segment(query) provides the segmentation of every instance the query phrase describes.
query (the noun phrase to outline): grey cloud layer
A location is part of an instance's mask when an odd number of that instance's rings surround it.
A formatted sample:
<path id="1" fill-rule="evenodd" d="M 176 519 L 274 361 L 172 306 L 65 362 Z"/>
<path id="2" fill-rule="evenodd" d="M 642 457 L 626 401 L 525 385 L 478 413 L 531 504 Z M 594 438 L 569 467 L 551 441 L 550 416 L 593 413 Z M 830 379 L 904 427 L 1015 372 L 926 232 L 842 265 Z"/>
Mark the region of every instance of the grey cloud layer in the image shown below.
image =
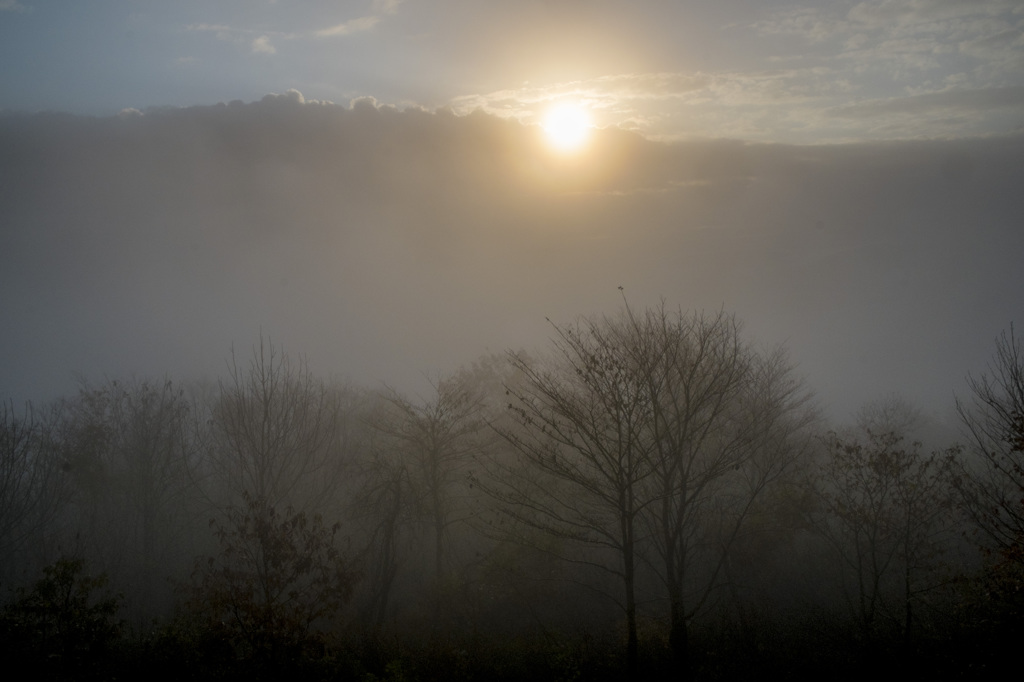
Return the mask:
<path id="1" fill-rule="evenodd" d="M 785 341 L 827 403 L 840 412 L 884 391 L 899 390 L 932 406 L 945 404 L 968 370 L 981 368 L 997 331 L 1022 315 L 1024 236 L 1018 226 L 1024 210 L 1024 138 L 810 147 L 711 142 L 657 143 L 614 129 L 597 132 L 591 156 L 565 160 L 547 153 L 536 129 L 479 113 L 469 116 L 378 108 L 366 100 L 350 108 L 306 102 L 296 93 L 249 104 L 159 111 L 102 119 L 47 115 L 0 118 L 0 304 L 7 317 L 0 345 L 0 392 L 17 399 L 68 390 L 73 373 L 217 374 L 232 343 L 245 348 L 261 330 L 308 356 L 317 371 L 409 386 L 489 351 L 542 344 L 549 332 L 543 321 L 617 309 L 620 284 L 638 306 L 665 296 L 671 306 L 733 309 L 765 342 Z"/>

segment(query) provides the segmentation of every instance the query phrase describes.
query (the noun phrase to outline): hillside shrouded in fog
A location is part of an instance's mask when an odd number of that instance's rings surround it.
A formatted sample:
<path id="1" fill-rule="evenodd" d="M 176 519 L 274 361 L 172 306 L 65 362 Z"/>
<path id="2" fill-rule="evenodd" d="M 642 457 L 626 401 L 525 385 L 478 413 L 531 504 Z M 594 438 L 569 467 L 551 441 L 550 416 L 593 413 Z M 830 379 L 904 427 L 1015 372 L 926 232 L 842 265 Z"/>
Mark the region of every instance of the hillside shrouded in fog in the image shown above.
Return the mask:
<path id="1" fill-rule="evenodd" d="M 654 142 L 615 128 L 595 131 L 587 147 L 573 155 L 556 154 L 543 142 L 541 129 L 486 115 L 392 109 L 363 99 L 348 107 L 306 101 L 295 91 L 256 102 L 160 110 L 103 118 L 50 114 L 7 115 L 0 119 L 1 298 L 6 320 L 0 346 L 0 385 L 8 399 L 48 398 L 73 388 L 76 372 L 91 378 L 128 375 L 217 376 L 232 344 L 246 349 L 260 331 L 307 357 L 318 372 L 421 390 L 425 375 L 447 372 L 485 352 L 534 347 L 551 335 L 544 318 L 560 321 L 621 307 L 620 285 L 631 302 L 736 312 L 761 343 L 785 343 L 830 412 L 844 419 L 864 400 L 897 390 L 929 409 L 945 410 L 968 372 L 984 368 L 991 340 L 1021 312 L 1024 194 L 1024 138 L 887 142 L 823 146 L 759 145 L 728 141 Z"/>

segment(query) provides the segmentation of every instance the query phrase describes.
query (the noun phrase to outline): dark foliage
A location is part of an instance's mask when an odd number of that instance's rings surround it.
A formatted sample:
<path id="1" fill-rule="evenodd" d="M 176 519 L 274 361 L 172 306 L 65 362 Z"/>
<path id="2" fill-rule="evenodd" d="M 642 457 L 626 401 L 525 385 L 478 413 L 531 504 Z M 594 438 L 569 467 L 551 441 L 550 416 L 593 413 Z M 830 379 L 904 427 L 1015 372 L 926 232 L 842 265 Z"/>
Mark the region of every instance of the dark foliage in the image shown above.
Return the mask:
<path id="1" fill-rule="evenodd" d="M 197 561 L 189 609 L 204 623 L 205 635 L 226 643 L 237 659 L 271 666 L 290 665 L 304 658 L 322 656 L 326 645 L 326 635 L 349 599 L 357 577 L 335 543 L 339 525 L 326 526 L 319 515 L 310 515 L 288 508 L 283 514 L 262 499 L 246 495 L 244 508 L 230 508 L 225 521 L 212 520 L 211 524 L 220 544 L 220 555 Z"/>
<path id="2" fill-rule="evenodd" d="M 14 661 L 33 668 L 36 676 L 52 679 L 85 679 L 98 675 L 102 666 L 110 662 L 110 647 L 118 642 L 123 627 L 116 617 L 120 604 L 120 598 L 106 593 L 107 579 L 105 575 L 89 576 L 84 573 L 85 561 L 73 558 L 63 558 L 44 569 L 43 575 L 30 590 L 20 589 L 16 598 L 0 613 L 0 647 L 8 662 Z"/>

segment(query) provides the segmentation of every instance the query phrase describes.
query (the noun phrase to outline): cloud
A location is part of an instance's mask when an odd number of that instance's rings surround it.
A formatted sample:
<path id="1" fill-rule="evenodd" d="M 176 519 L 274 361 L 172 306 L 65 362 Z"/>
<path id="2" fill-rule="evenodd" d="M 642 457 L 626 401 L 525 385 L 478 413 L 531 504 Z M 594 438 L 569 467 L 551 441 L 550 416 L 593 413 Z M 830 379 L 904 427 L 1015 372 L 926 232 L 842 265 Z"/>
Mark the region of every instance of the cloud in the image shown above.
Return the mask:
<path id="1" fill-rule="evenodd" d="M 276 48 L 271 44 L 268 36 L 264 35 L 252 41 L 251 47 L 253 52 L 273 55 L 277 52 Z"/>
<path id="2" fill-rule="evenodd" d="M 278 102 L 289 104 L 296 104 L 301 105 L 307 103 L 301 92 L 296 89 L 289 89 L 282 95 L 272 93 L 265 96 L 261 100 L 264 104 Z"/>
<path id="3" fill-rule="evenodd" d="M 774 13 L 770 18 L 756 22 L 752 26 L 760 35 L 795 35 L 804 37 L 809 43 L 820 43 L 838 34 L 845 33 L 848 29 L 846 22 L 838 19 L 824 9 L 807 7 L 796 9 L 787 9 Z"/>
<path id="4" fill-rule="evenodd" d="M 914 116 L 920 116 L 940 111 L 981 112 L 1010 107 L 1024 107 L 1024 86 L 975 90 L 952 89 L 940 92 L 933 92 L 906 97 L 879 99 L 834 108 L 828 111 L 831 116 L 854 118 L 867 118 L 895 114 Z"/>
<path id="5" fill-rule="evenodd" d="M 380 22 L 380 16 L 364 16 L 344 22 L 328 28 L 315 31 L 314 35 L 318 37 L 325 37 L 346 36 L 362 32 L 369 31 Z"/>
<path id="6" fill-rule="evenodd" d="M 373 0 L 371 7 L 371 15 L 355 18 L 327 28 L 314 31 L 313 35 L 323 38 L 328 37 L 346 36 L 369 31 L 378 25 L 383 17 L 396 14 L 403 0 Z"/>
<path id="7" fill-rule="evenodd" d="M 953 54 L 958 42 L 986 41 L 994 35 L 1020 28 L 1019 4 L 998 0 L 979 0 L 975 2 L 962 2 L 958 0 L 881 0 L 861 3 L 851 9 L 847 17 L 849 32 L 863 36 L 872 36 L 871 44 L 880 46 L 885 53 L 887 46 L 897 52 L 903 43 L 923 46 L 916 51 L 925 51 L 929 42 L 931 50 L 937 53 Z"/>
<path id="8" fill-rule="evenodd" d="M 761 35 L 797 35 L 812 44 L 827 44 L 835 50 L 818 59 L 843 60 L 852 73 L 864 75 L 881 72 L 898 81 L 920 80 L 922 74 L 961 69 L 956 60 L 967 55 L 985 63 L 977 71 L 979 77 L 1005 76 L 1013 74 L 1020 78 L 1024 47 L 1016 38 L 1024 27 L 1024 14 L 1019 3 L 1008 0 L 979 0 L 975 2 L 956 0 L 870 0 L 855 5 L 843 15 L 840 7 L 787 9 L 775 12 L 766 19 L 753 24 L 752 28 Z"/>
<path id="9" fill-rule="evenodd" d="M 866 27 L 889 30 L 900 30 L 909 28 L 915 31 L 948 31 L 951 26 L 946 22 L 956 22 L 971 18 L 1006 15 L 1011 15 L 1019 11 L 1019 4 L 1011 0 L 973 0 L 967 3 L 960 0 L 870 0 L 856 4 L 849 12 L 849 19 Z"/>
<path id="10" fill-rule="evenodd" d="M 718 74 L 730 94 L 719 114 L 735 128 L 760 140 L 770 130 L 784 140 L 796 140 L 801 133 L 808 140 L 829 141 L 997 134 L 1009 132 L 1021 126 L 1015 91 L 1024 83 L 1024 6 L 1013 0 L 869 0 L 852 5 L 834 4 L 817 7 L 779 10 L 751 26 L 761 37 L 798 36 L 815 48 L 779 58 L 775 63 L 816 66 L 829 76 L 824 77 L 809 69 L 798 69 L 774 79 L 767 73 Z M 791 110 L 783 112 L 770 96 L 773 84 Z M 912 111 L 921 117 L 912 121 Z"/>
<path id="11" fill-rule="evenodd" d="M 28 11 L 30 8 L 14 0 L 0 0 L 0 11 L 16 11 L 21 12 Z"/>
<path id="12" fill-rule="evenodd" d="M 634 73 L 604 76 L 592 79 L 518 88 L 456 98 L 451 105 L 456 112 L 465 113 L 476 109 L 528 123 L 538 123 L 548 103 L 565 98 L 572 98 L 591 109 L 598 126 L 612 124 L 642 131 L 646 134 L 665 140 L 701 137 L 730 137 L 746 139 L 784 139 L 788 130 L 813 133 L 811 126 L 823 110 L 846 98 L 854 86 L 834 70 L 826 67 L 766 70 L 752 73 L 734 72 L 704 73 Z"/>
<path id="13" fill-rule="evenodd" d="M 995 27 L 989 32 L 960 42 L 958 46 L 960 53 L 979 61 L 982 64 L 974 69 L 979 77 L 996 81 L 1019 81 L 1024 73 L 1024 19 L 1019 26 L 1011 28 Z"/>
<path id="14" fill-rule="evenodd" d="M 915 89 L 903 88 L 905 94 L 851 103 L 851 98 L 872 90 L 837 64 L 743 72 L 693 73 L 633 73 L 523 87 L 458 97 L 451 101 L 452 110 L 462 114 L 477 110 L 529 124 L 539 123 L 548 104 L 570 97 L 590 109 L 597 126 L 613 125 L 640 131 L 661 141 L 713 137 L 763 141 L 816 142 L 843 142 L 858 139 L 899 139 L 1011 133 L 1021 122 L 1013 117 L 1014 108 L 1020 108 L 1018 85 L 978 87 L 970 76 L 953 74 L 937 83 L 925 82 Z M 921 118 L 911 119 L 911 112 L 921 113 Z"/>
<path id="15" fill-rule="evenodd" d="M 372 11 L 378 14 L 394 14 L 398 12 L 398 7 L 402 4 L 403 0 L 373 0 L 371 7 Z"/>
<path id="16" fill-rule="evenodd" d="M 371 14 L 355 18 L 321 29 L 305 31 L 271 31 L 231 26 L 223 24 L 197 23 L 186 26 L 187 30 L 197 32 L 213 32 L 219 40 L 237 42 L 249 35 L 259 35 L 249 43 L 253 53 L 276 54 L 276 49 L 270 42 L 271 36 L 288 40 L 324 38 L 348 36 L 370 31 L 376 27 L 384 17 L 396 14 L 402 0 L 374 0 L 370 5 Z"/>
<path id="17" fill-rule="evenodd" d="M 633 73 L 609 75 L 585 80 L 559 82 L 543 85 L 528 85 L 518 88 L 500 90 L 485 94 L 467 95 L 453 99 L 451 105 L 457 112 L 466 113 L 476 109 L 526 122 L 537 122 L 545 105 L 570 97 L 597 112 L 607 111 L 620 113 L 633 111 L 630 103 L 678 99 L 707 88 L 713 80 L 709 75 L 698 73 L 692 74 L 664 72 L 651 73 Z"/>
<path id="18" fill-rule="evenodd" d="M 274 49 L 283 52 L 287 41 L 312 41 L 314 74 L 292 60 L 281 74 L 307 90 L 315 83 L 330 83 L 335 49 L 358 50 L 364 56 L 345 61 L 347 86 L 322 85 L 327 96 L 341 101 L 370 92 L 396 103 L 446 103 L 460 115 L 476 109 L 526 123 L 536 123 L 552 101 L 571 97 L 591 109 L 597 125 L 627 128 L 661 140 L 719 137 L 801 143 L 1007 133 L 1019 126 L 1004 108 L 979 108 L 974 115 L 934 116 L 913 126 L 905 117 L 884 122 L 880 116 L 836 115 L 859 102 L 922 95 L 952 88 L 975 91 L 1024 85 L 1024 14 L 1017 3 L 988 0 L 973 2 L 868 1 L 764 12 L 762 19 L 746 27 L 757 34 L 731 35 L 751 53 L 745 65 L 741 56 L 731 57 L 732 69 L 714 69 L 714 55 L 703 62 L 704 69 L 600 71 L 598 65 L 586 66 L 586 79 L 554 60 L 536 56 L 538 72 L 551 74 L 547 80 L 525 68 L 506 69 L 508 81 L 482 75 L 484 62 L 499 54 L 515 55 L 520 48 L 478 33 L 496 10 L 479 8 L 444 25 L 422 24 L 417 46 L 439 39 L 451 43 L 433 53 L 439 77 L 428 79 L 417 70 L 427 66 L 414 56 L 419 47 L 387 53 L 394 62 L 393 77 L 375 90 L 373 64 L 379 64 L 384 44 L 369 39 L 342 46 L 350 38 L 373 36 L 387 26 L 399 31 L 422 22 L 390 22 L 396 13 L 426 10 L 393 2 L 364 2 L 361 12 L 302 16 L 303 24 L 292 32 L 273 32 L 274 24 L 245 29 L 216 22 L 191 26 L 228 41 L 255 57 Z M 465 77 L 443 76 L 446 60 L 456 60 Z M 487 88 L 454 90 L 452 83 L 488 83 Z M 765 55 L 765 44 L 780 52 Z M 478 78 L 467 72 L 479 68 Z M 554 39 L 542 32 L 541 41 Z"/>
<path id="19" fill-rule="evenodd" d="M 246 43 L 248 36 L 258 33 L 253 30 L 244 28 L 234 27 L 222 24 L 197 23 L 186 26 L 186 30 L 193 32 L 209 33 L 213 33 L 218 41 L 231 42 L 241 45 Z"/>
<path id="20" fill-rule="evenodd" d="M 958 47 L 961 52 L 980 59 L 999 59 L 1009 49 L 1016 52 L 1024 47 L 1024 31 L 1014 28 L 1007 28 L 997 32 L 980 36 L 960 42 Z"/>
<path id="21" fill-rule="evenodd" d="M 220 37 L 226 37 L 236 33 L 253 33 L 250 30 L 233 27 L 222 24 L 197 23 L 186 26 L 186 30 L 196 32 L 214 32 Z"/>

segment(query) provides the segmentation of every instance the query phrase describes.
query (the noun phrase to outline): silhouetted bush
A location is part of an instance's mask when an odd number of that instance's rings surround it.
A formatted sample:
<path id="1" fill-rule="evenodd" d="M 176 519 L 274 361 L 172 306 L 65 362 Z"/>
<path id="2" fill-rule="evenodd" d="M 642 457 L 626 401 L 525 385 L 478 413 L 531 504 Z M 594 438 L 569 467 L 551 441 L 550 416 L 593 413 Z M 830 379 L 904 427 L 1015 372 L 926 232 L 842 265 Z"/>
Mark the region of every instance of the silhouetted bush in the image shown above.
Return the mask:
<path id="1" fill-rule="evenodd" d="M 43 576 L 29 589 L 20 589 L 15 599 L 3 609 L 0 619 L 0 639 L 8 666 L 18 662 L 25 666 L 32 666 L 35 676 L 52 679 L 84 679 L 92 676 L 111 659 L 110 648 L 119 641 L 123 624 L 116 618 L 120 605 L 120 597 L 106 593 L 107 577 L 103 575 L 93 577 L 84 574 L 85 561 L 77 558 L 62 558 L 43 570 Z"/>
<path id="2" fill-rule="evenodd" d="M 348 600 L 357 576 L 334 543 L 339 526 L 326 527 L 319 515 L 309 516 L 289 508 L 282 514 L 262 499 L 245 495 L 245 508 L 230 508 L 226 522 L 210 521 L 221 545 L 220 555 L 197 561 L 189 610 L 196 618 L 203 642 L 208 645 L 226 644 L 240 664 L 254 663 L 262 670 L 293 668 L 302 661 L 323 660 L 329 643 L 327 637 Z"/>

